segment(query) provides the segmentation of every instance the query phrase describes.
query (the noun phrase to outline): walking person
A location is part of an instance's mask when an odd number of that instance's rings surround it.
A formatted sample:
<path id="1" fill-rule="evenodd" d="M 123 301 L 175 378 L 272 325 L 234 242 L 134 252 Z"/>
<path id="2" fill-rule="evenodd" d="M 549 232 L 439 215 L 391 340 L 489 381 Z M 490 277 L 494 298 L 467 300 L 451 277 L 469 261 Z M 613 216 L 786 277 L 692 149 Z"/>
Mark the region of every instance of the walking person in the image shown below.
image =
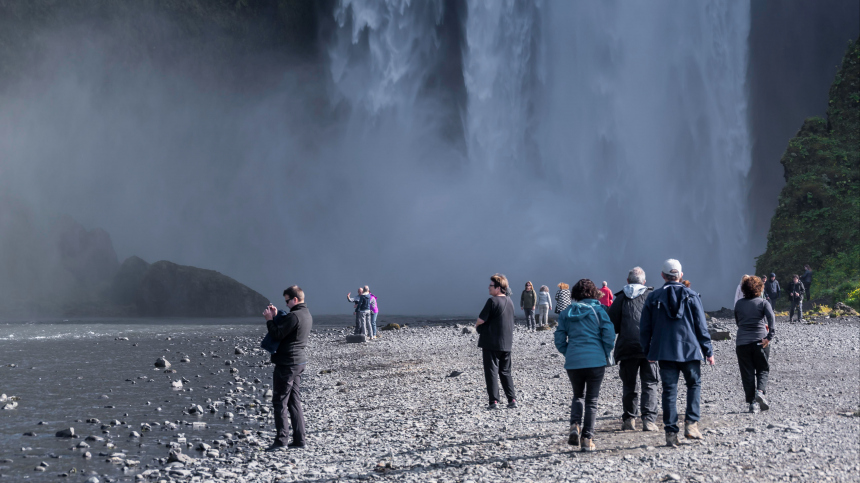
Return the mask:
<path id="1" fill-rule="evenodd" d="M 369 292 L 365 292 L 364 287 L 359 287 L 358 292 L 359 296 L 355 298 L 351 298 L 351 293 L 347 293 L 347 300 L 355 304 L 356 316 L 356 325 L 354 334 L 360 334 L 370 338 L 372 333 L 371 324 L 371 313 Z"/>
<path id="2" fill-rule="evenodd" d="M 773 308 L 776 301 L 780 296 L 781 290 L 779 283 L 776 279 L 776 273 L 770 273 L 770 276 L 764 286 L 764 292 L 766 300 L 770 303 L 771 307 Z"/>
<path id="3" fill-rule="evenodd" d="M 552 298 L 549 292 L 549 288 L 545 285 L 542 285 L 538 294 L 538 318 L 537 325 L 541 327 L 548 326 L 549 317 L 549 313 L 552 308 Z"/>
<path id="4" fill-rule="evenodd" d="M 792 281 L 788 287 L 790 305 L 789 318 L 789 322 L 791 322 L 794 316 L 795 310 L 797 311 L 798 318 L 798 322 L 803 322 L 802 310 L 803 300 L 806 292 L 804 284 L 800 280 L 799 275 L 795 274 L 792 277 Z"/>
<path id="5" fill-rule="evenodd" d="M 810 267 L 807 263 L 804 267 L 805 272 L 800 279 L 804 286 L 806 294 L 806 300 L 809 301 L 811 297 L 811 285 L 813 276 L 813 272 Z"/>
<path id="6" fill-rule="evenodd" d="M 613 302 L 614 296 L 612 292 L 608 287 L 607 281 L 603 281 L 601 289 L 600 288 L 601 295 L 599 300 L 601 304 L 607 308 L 611 306 Z"/>
<path id="7" fill-rule="evenodd" d="M 640 317 L 645 301 L 654 288 L 645 286 L 646 280 L 644 270 L 640 267 L 635 267 L 628 272 L 627 283 L 617 294 L 613 303 L 607 312 L 617 334 L 614 356 L 619 365 L 619 373 L 622 383 L 622 430 L 635 430 L 635 420 L 641 416 L 643 431 L 654 431 L 658 429 L 656 422 L 658 403 L 658 364 L 648 361 L 640 343 Z M 640 379 L 642 391 L 640 403 Z"/>
<path id="8" fill-rule="evenodd" d="M 266 450 L 274 451 L 284 447 L 295 448 L 305 448 L 306 444 L 305 424 L 301 402 L 300 383 L 307 361 L 306 349 L 313 322 L 312 317 L 306 306 L 304 293 L 299 286 L 293 285 L 282 292 L 290 313 L 279 312 L 275 306 L 269 305 L 263 313 L 269 337 L 278 343 L 276 351 L 271 354 L 271 362 L 276 365 L 273 374 L 273 402 L 276 435 L 272 445 Z M 288 418 L 292 429 L 292 441 L 288 443 L 291 429 L 285 425 Z"/>
<path id="9" fill-rule="evenodd" d="M 365 284 L 364 288 L 364 292 L 368 294 L 370 298 L 371 316 L 371 324 L 372 334 L 371 339 L 377 339 L 378 330 L 377 328 L 378 306 L 378 302 L 376 296 L 370 292 L 369 286 Z"/>
<path id="10" fill-rule="evenodd" d="M 745 398 L 749 413 L 755 414 L 760 410 L 769 410 L 769 404 L 765 398 L 769 373 L 769 361 L 770 343 L 774 335 L 774 314 L 770 303 L 760 298 L 763 288 L 763 282 L 756 276 L 749 276 L 743 283 L 744 298 L 738 301 L 734 308 L 734 315 L 738 329 L 736 339 L 736 351 Z"/>
<path id="11" fill-rule="evenodd" d="M 560 314 L 558 325 L 554 334 L 555 345 L 559 352 L 565 356 L 565 368 L 572 386 L 573 395 L 568 436 L 568 444 L 581 447 L 582 451 L 593 451 L 597 448 L 593 441 L 598 399 L 601 386 L 614 344 L 615 334 L 612 323 L 598 299 L 601 294 L 592 281 L 583 278 L 577 282 L 571 291 L 574 302 Z"/>
<path id="12" fill-rule="evenodd" d="M 507 295 L 508 281 L 503 274 L 495 274 L 490 278 L 489 293 L 490 297 L 485 304 L 476 322 L 476 330 L 479 334 L 478 347 L 482 349 L 483 367 L 489 401 L 487 409 L 492 410 L 498 409 L 499 401 L 499 389 L 498 384 L 500 380 L 508 402 L 507 408 L 513 409 L 518 407 L 511 371 L 511 356 L 515 311 L 512 300 Z"/>
<path id="13" fill-rule="evenodd" d="M 557 285 L 558 289 L 555 296 L 556 304 L 555 309 L 555 313 L 558 314 L 560 313 L 569 306 L 571 302 L 571 298 L 568 284 L 562 282 Z"/>
<path id="14" fill-rule="evenodd" d="M 660 376 L 662 383 L 662 400 L 663 420 L 667 446 L 677 446 L 679 432 L 677 406 L 677 389 L 679 377 L 683 373 L 687 389 L 684 436 L 689 439 L 703 439 L 698 427 L 700 417 L 701 361 L 704 357 L 711 366 L 715 363 L 710 335 L 699 295 L 679 282 L 684 278 L 680 261 L 669 259 L 663 263 L 661 274 L 666 284 L 649 294 L 642 309 L 640 321 L 640 343 L 648 360 L 652 362 L 659 362 Z"/>
<path id="15" fill-rule="evenodd" d="M 535 312 L 537 297 L 531 282 L 530 281 L 526 283 L 525 288 L 521 295 L 521 309 L 525 312 L 527 330 L 535 330 Z"/>

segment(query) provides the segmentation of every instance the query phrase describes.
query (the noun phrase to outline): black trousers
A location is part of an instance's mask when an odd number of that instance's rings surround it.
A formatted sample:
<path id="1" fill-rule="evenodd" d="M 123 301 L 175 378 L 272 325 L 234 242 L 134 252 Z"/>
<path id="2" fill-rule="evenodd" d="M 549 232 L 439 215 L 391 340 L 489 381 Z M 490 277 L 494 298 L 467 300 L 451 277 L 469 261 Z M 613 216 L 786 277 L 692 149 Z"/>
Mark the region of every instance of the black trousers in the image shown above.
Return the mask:
<path id="1" fill-rule="evenodd" d="M 273 375 L 273 402 L 276 433 L 275 442 L 287 446 L 289 438 L 289 428 L 285 424 L 288 417 L 292 427 L 294 444 L 305 444 L 305 424 L 301 402 L 300 386 L 301 376 L 305 368 L 305 364 L 289 366 L 283 365 L 276 365 Z"/>
<path id="2" fill-rule="evenodd" d="M 736 347 L 736 351 L 742 383 L 747 404 L 752 403 L 755 399 L 756 390 L 767 393 L 767 384 L 769 373 L 769 358 L 770 346 L 764 348 L 757 342 Z"/>
<path id="3" fill-rule="evenodd" d="M 500 401 L 499 392 L 498 381 L 501 380 L 502 387 L 509 403 L 514 400 L 516 396 L 513 381 L 511 374 L 511 352 L 501 351 L 495 351 L 483 349 L 483 366 L 489 400 L 490 404 Z"/>
<path id="4" fill-rule="evenodd" d="M 623 388 L 622 392 L 623 420 L 640 417 L 640 407 L 642 419 L 651 422 L 656 422 L 659 399 L 658 393 L 659 385 L 659 368 L 656 362 L 652 363 L 644 358 L 623 359 L 619 363 L 619 374 Z M 639 383 L 640 379 L 642 391 L 640 405 Z"/>
<path id="5" fill-rule="evenodd" d="M 571 413 L 570 424 L 582 424 L 581 436 L 585 438 L 593 438 L 593 435 L 597 412 L 597 406 L 600 390 L 605 373 L 605 366 L 590 368 L 568 369 L 567 373 L 572 386 L 573 396 L 571 407 Z"/>

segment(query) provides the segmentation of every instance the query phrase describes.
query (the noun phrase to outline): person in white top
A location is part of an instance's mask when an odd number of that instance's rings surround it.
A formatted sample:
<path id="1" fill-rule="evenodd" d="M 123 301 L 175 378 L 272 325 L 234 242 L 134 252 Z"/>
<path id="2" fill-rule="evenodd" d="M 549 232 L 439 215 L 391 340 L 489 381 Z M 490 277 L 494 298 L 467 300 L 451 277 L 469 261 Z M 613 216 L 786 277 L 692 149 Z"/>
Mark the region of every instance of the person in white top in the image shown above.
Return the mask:
<path id="1" fill-rule="evenodd" d="M 552 309 L 552 298 L 550 295 L 549 288 L 544 284 L 540 289 L 538 296 L 538 309 L 539 307 L 537 325 L 540 327 L 548 325 L 548 321 L 549 313 Z"/>

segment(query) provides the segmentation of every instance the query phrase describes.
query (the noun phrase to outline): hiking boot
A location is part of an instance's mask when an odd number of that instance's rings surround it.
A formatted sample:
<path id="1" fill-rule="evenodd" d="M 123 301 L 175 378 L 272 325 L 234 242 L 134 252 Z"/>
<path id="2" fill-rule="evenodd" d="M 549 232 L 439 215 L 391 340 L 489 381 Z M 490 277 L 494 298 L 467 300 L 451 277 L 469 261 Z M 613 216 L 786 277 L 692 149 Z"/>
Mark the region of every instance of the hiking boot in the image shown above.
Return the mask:
<path id="1" fill-rule="evenodd" d="M 656 423 L 655 422 L 643 420 L 643 426 L 642 431 L 656 431 L 659 429 Z"/>
<path id="2" fill-rule="evenodd" d="M 515 399 L 514 399 L 510 401 L 507 406 L 508 409 L 514 409 L 518 408 L 518 405 Z"/>
<path id="3" fill-rule="evenodd" d="M 633 418 L 628 418 L 623 420 L 621 431 L 635 431 L 635 419 Z"/>
<path id="4" fill-rule="evenodd" d="M 584 452 L 591 452 L 596 450 L 596 446 L 595 445 L 592 438 L 582 438 L 581 441 L 581 451 Z"/>
<path id="5" fill-rule="evenodd" d="M 679 444 L 678 437 L 678 433 L 674 432 L 666 432 L 666 446 L 669 447 L 677 447 Z"/>
<path id="6" fill-rule="evenodd" d="M 498 403 L 496 400 L 488 405 L 486 409 L 489 410 L 495 410 L 499 408 Z"/>
<path id="7" fill-rule="evenodd" d="M 580 443 L 580 426 L 577 424 L 571 424 L 569 432 L 568 443 L 569 445 L 578 446 Z"/>
<path id="8" fill-rule="evenodd" d="M 279 451 L 285 448 L 287 446 L 282 443 L 275 441 L 270 446 L 265 449 L 266 452 L 274 452 Z"/>
<path id="9" fill-rule="evenodd" d="M 684 434 L 686 439 L 704 439 L 700 431 L 699 431 L 697 422 L 689 421 L 685 421 L 685 429 Z"/>
<path id="10" fill-rule="evenodd" d="M 765 398 L 763 393 L 760 391 L 756 391 L 755 401 L 759 404 L 761 410 L 768 410 L 769 408 L 769 404 Z"/>
<path id="11" fill-rule="evenodd" d="M 748 413 L 752 414 L 756 414 L 759 413 L 759 404 L 754 401 L 748 405 Z"/>

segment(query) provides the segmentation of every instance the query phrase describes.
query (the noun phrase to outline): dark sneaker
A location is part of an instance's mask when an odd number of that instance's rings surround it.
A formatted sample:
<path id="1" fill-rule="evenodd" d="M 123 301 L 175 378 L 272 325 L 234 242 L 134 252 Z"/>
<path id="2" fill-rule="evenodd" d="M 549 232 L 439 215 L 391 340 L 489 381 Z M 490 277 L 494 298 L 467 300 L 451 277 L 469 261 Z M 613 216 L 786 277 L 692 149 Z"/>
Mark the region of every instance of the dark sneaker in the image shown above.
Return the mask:
<path id="1" fill-rule="evenodd" d="M 518 408 L 518 405 L 515 399 L 508 403 L 507 408 L 510 409 L 514 409 Z"/>
<path id="2" fill-rule="evenodd" d="M 486 409 L 489 410 L 495 410 L 499 408 L 498 403 L 499 402 L 494 401 L 488 405 Z"/>
<path id="3" fill-rule="evenodd" d="M 757 391 L 756 393 L 755 400 L 759 405 L 762 411 L 763 410 L 768 410 L 769 408 L 769 404 L 765 398 L 763 393 L 761 391 Z"/>
<path id="4" fill-rule="evenodd" d="M 303 449 L 307 448 L 305 443 L 300 443 L 292 442 L 288 445 L 288 449 Z"/>
<path id="5" fill-rule="evenodd" d="M 591 452 L 596 450 L 596 446 L 593 442 L 592 438 L 582 438 L 581 441 L 581 451 L 584 452 Z"/>
<path id="6" fill-rule="evenodd" d="M 578 446 L 580 443 L 580 438 L 579 431 L 580 433 L 580 428 L 578 424 L 573 424 L 570 426 L 568 442 L 569 445 Z"/>
<path id="7" fill-rule="evenodd" d="M 621 431 L 635 431 L 635 419 L 633 418 L 628 418 L 623 420 Z"/>
<path id="8" fill-rule="evenodd" d="M 748 412 L 751 414 L 755 414 L 759 413 L 759 405 L 758 403 L 754 401 L 755 402 L 750 403 L 748 408 Z"/>
<path id="9" fill-rule="evenodd" d="M 642 431 L 656 431 L 659 429 L 656 423 L 651 421 L 647 421 L 643 420 L 643 426 Z"/>
<path id="10" fill-rule="evenodd" d="M 669 447 L 675 447 L 679 446 L 678 433 L 674 432 L 666 432 L 666 446 Z"/>
<path id="11" fill-rule="evenodd" d="M 285 446 L 284 444 L 276 441 L 266 448 L 265 452 L 273 452 L 282 450 Z"/>

